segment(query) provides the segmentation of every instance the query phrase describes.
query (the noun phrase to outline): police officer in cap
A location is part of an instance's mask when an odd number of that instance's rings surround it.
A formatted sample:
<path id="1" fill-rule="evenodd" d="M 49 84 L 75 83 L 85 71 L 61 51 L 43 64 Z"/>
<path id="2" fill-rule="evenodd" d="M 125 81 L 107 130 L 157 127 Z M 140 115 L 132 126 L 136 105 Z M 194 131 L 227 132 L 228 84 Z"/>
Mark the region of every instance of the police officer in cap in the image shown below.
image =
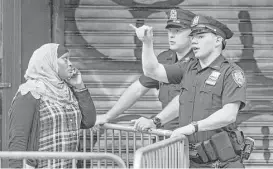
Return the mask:
<path id="1" fill-rule="evenodd" d="M 168 65 L 160 64 L 154 55 L 153 48 L 153 35 L 152 28 L 146 25 L 136 29 L 137 36 L 143 41 L 142 62 L 144 74 L 149 77 L 168 83 L 177 84 L 181 83 L 181 94 L 177 96 L 156 116 L 158 124 L 163 125 L 172 119 L 169 114 L 179 116 L 179 127 L 173 131 L 172 137 L 182 134 L 187 135 L 190 143 L 190 165 L 194 168 L 205 167 L 209 168 L 213 167 L 228 168 L 244 168 L 241 158 L 241 154 L 244 146 L 244 138 L 242 133 L 236 129 L 235 122 L 239 111 L 245 106 L 246 100 L 246 82 L 244 74 L 240 67 L 224 58 L 221 53 L 226 44 L 226 39 L 230 39 L 234 33 L 224 24 L 211 17 L 199 15 L 192 20 L 191 29 L 192 46 L 196 59 L 186 64 L 178 63 L 174 65 Z M 136 129 L 142 130 L 147 128 L 145 122 L 141 118 L 135 121 Z"/>
<path id="2" fill-rule="evenodd" d="M 159 54 L 157 58 L 160 63 L 165 64 L 173 64 L 177 62 L 186 62 L 195 57 L 191 49 L 190 37 L 189 37 L 191 21 L 194 17 L 196 15 L 187 10 L 177 9 L 172 9 L 167 12 L 168 21 L 167 22 L 166 29 L 168 33 L 169 50 L 163 52 Z M 159 89 L 159 100 L 162 104 L 163 109 L 175 96 L 179 94 L 180 90 L 180 84 L 173 84 L 161 83 L 153 79 L 146 76 L 142 75 L 139 79 L 132 84 L 123 94 L 117 102 L 112 109 L 109 110 L 106 114 L 102 115 L 98 115 L 96 125 L 103 124 L 112 120 L 130 107 L 143 95 L 153 88 Z M 177 120 L 176 120 L 164 125 L 164 128 L 169 129 L 173 127 L 177 127 Z M 150 122 L 151 125 L 155 125 L 152 120 Z"/>

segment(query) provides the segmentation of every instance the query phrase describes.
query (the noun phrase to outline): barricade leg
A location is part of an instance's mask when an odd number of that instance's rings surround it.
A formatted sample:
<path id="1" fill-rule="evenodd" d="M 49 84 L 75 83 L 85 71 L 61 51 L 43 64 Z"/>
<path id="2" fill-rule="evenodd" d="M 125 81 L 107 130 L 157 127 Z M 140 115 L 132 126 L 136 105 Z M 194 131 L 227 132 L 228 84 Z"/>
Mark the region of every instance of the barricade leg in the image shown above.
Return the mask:
<path id="1" fill-rule="evenodd" d="M 134 161 L 134 169 L 147 168 L 189 168 L 189 151 L 188 142 L 187 138 L 183 135 L 182 135 L 180 136 L 179 136 L 167 139 L 141 148 L 136 151 Z"/>
<path id="2" fill-rule="evenodd" d="M 132 168 L 133 166 L 134 153 L 135 153 L 137 149 L 141 148 L 167 138 L 171 135 L 171 131 L 167 130 L 153 130 L 140 132 L 134 130 L 133 126 L 128 126 L 117 124 L 105 124 L 100 131 L 94 132 L 91 130 L 87 130 L 82 133 L 80 151 L 85 152 L 105 152 L 112 153 L 119 156 L 125 161 L 127 168 Z M 81 166 L 87 166 L 85 167 L 94 166 L 100 166 L 109 167 L 114 165 L 106 161 L 102 161 L 98 164 L 89 160 L 81 162 Z"/>
<path id="3" fill-rule="evenodd" d="M 2 161 L 2 159 L 15 159 L 19 160 L 19 167 L 22 168 L 26 168 L 27 166 L 27 161 L 28 159 L 35 160 L 42 160 L 47 161 L 46 169 L 47 168 L 60 168 L 60 167 L 61 166 L 54 166 L 57 165 L 53 162 L 58 160 L 60 161 L 71 160 L 72 162 L 73 163 L 67 165 L 71 167 L 61 167 L 61 168 L 76 168 L 77 162 L 79 160 L 88 160 L 92 159 L 92 160 L 97 162 L 98 163 L 102 161 L 111 161 L 114 165 L 115 168 L 126 168 L 126 166 L 124 162 L 121 158 L 116 155 L 109 153 L 90 153 L 84 152 L 86 153 L 76 152 L 26 152 L 20 151 L 22 152 L 8 151 L 2 152 L 4 151 L 0 152 L 0 161 Z M 96 166 L 96 168 L 106 168 L 104 167 L 100 166 Z"/>

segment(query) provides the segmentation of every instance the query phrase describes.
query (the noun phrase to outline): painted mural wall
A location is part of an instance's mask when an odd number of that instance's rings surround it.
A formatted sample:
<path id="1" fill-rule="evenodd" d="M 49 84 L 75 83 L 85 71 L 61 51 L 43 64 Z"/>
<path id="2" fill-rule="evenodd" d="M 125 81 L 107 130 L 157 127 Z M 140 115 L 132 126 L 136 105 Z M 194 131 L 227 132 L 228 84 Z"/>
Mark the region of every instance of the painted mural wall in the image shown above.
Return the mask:
<path id="1" fill-rule="evenodd" d="M 184 8 L 192 11 L 197 14 L 203 14 L 212 16 L 227 24 L 235 33 L 234 37 L 228 41 L 224 56 L 236 62 L 246 73 L 248 85 L 247 90 L 247 106 L 241 113 L 237 120 L 240 127 L 249 135 L 255 137 L 257 144 L 255 157 L 252 159 L 268 163 L 272 162 L 273 158 L 272 154 L 273 142 L 272 136 L 273 128 L 273 118 L 272 114 L 273 106 L 273 46 L 273 1 L 269 0 L 214 0 L 210 1 L 198 0 L 102 0 L 65 0 L 64 9 L 65 22 L 64 23 L 64 43 L 73 53 L 73 63 L 82 70 L 85 81 L 91 92 L 94 97 L 95 103 L 99 113 L 105 113 L 111 108 L 126 88 L 139 77 L 142 72 L 141 63 L 141 43 L 135 35 L 129 24 L 133 24 L 138 27 L 144 24 L 154 27 L 155 45 L 155 53 L 159 54 L 161 52 L 168 49 L 167 34 L 165 30 L 166 18 L 165 11 L 174 7 Z M 153 90 L 140 100 L 129 110 L 124 112 L 124 116 L 132 118 L 143 115 L 148 117 L 160 111 L 161 106 L 157 99 L 157 92 Z"/>

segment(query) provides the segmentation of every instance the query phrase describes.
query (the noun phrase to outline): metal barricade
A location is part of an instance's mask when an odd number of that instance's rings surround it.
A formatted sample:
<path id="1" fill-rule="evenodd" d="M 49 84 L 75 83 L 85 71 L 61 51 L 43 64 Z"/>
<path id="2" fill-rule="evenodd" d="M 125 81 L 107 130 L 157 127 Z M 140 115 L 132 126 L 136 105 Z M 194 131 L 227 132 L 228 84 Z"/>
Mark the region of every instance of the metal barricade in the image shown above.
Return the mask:
<path id="1" fill-rule="evenodd" d="M 139 149 L 136 151 L 134 161 L 134 169 L 147 168 L 189 168 L 189 148 L 188 139 L 183 135 L 175 137 L 171 138 L 170 138 L 147 146 Z"/>
<path id="2" fill-rule="evenodd" d="M 124 124 L 110 124 L 108 123 L 102 126 L 102 130 L 98 132 L 94 132 L 91 130 L 83 130 L 80 147 L 80 150 L 84 152 L 106 152 L 118 155 L 125 161 L 127 167 L 129 168 L 133 167 L 134 154 L 137 149 L 141 148 L 167 138 L 171 135 L 172 131 L 168 130 L 154 129 L 147 131 L 141 132 L 134 130 L 133 126 L 128 125 Z M 95 162 L 92 161 L 85 160 L 81 163 L 83 168 L 91 166 L 91 169 Z M 110 165 L 109 163 L 105 162 L 101 162 L 101 165 L 104 165 L 106 167 Z"/>
<path id="3" fill-rule="evenodd" d="M 109 153 L 90 153 L 84 152 L 86 153 L 78 152 L 31 152 L 27 152 L 19 151 L 21 152 L 9 151 L 4 151 L 0 152 L 0 168 L 2 165 L 1 166 L 2 159 L 22 159 L 23 161 L 23 166 L 26 166 L 26 163 L 27 159 L 48 160 L 48 164 L 50 164 L 50 160 L 57 159 L 72 159 L 72 163 L 73 168 L 77 168 L 76 166 L 77 160 L 89 160 L 91 159 L 95 161 L 98 161 L 98 163 L 103 160 L 107 160 L 113 162 L 115 167 L 120 168 L 126 168 L 126 166 L 124 162 L 121 158 L 116 155 Z M 95 168 L 100 168 L 103 166 L 98 165 L 93 167 Z"/>

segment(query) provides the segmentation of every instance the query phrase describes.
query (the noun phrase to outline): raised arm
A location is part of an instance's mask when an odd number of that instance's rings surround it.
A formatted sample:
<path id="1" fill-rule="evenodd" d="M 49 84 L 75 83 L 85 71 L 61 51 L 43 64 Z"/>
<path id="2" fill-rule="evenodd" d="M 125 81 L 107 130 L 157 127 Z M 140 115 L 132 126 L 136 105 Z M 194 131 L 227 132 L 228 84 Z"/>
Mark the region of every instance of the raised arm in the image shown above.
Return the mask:
<path id="1" fill-rule="evenodd" d="M 167 83 L 169 82 L 167 76 L 164 66 L 158 62 L 156 55 L 154 54 L 153 43 L 153 32 L 152 27 L 151 27 L 144 25 L 141 27 L 137 28 L 131 24 L 129 25 L 135 30 L 138 37 L 143 43 L 142 52 L 142 61 L 143 71 L 146 76 L 150 77 L 159 81 Z"/>

